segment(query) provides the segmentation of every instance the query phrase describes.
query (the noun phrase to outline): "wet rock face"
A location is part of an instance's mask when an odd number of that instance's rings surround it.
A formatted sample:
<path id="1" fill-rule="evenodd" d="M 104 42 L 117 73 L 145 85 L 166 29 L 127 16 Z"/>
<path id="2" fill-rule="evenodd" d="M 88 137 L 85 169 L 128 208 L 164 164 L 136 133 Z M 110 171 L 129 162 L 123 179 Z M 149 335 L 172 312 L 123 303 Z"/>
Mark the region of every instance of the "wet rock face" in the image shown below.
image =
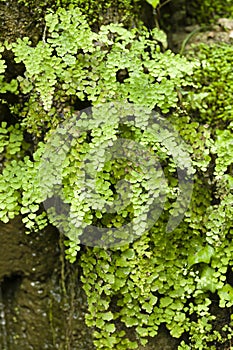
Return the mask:
<path id="1" fill-rule="evenodd" d="M 93 349 L 90 330 L 85 326 L 84 316 L 86 311 L 86 301 L 79 283 L 77 266 L 71 266 L 65 262 L 61 263 L 61 253 L 59 247 L 59 234 L 51 227 L 44 232 L 26 235 L 19 217 L 5 225 L 0 223 L 0 349 L 9 350 L 26 350 L 57 349 L 72 350 L 79 349 L 86 350 Z"/>
<path id="2" fill-rule="evenodd" d="M 26 235 L 20 217 L 7 224 L 0 224 L 0 282 L 5 277 L 10 277 L 13 275 L 17 275 L 25 277 L 29 275 L 31 279 L 43 279 L 50 275 L 53 271 L 59 256 L 58 241 L 58 237 L 54 229 L 51 229 L 47 232 L 41 232 L 30 235 Z"/>
<path id="3" fill-rule="evenodd" d="M 51 341 L 51 334 L 49 324 L 48 304 L 50 281 L 52 275 L 57 264 L 59 254 L 57 241 L 57 237 L 54 230 L 50 232 L 35 234 L 31 236 L 27 236 L 24 231 L 20 218 L 18 218 L 5 225 L 0 223 L 0 275 L 2 306 L 4 313 L 1 320 L 2 329 L 5 322 L 4 331 L 5 337 L 4 341 L 7 345 L 7 349 L 35 349 L 48 348 Z M 43 348 L 41 342 L 41 335 L 43 335 Z"/>

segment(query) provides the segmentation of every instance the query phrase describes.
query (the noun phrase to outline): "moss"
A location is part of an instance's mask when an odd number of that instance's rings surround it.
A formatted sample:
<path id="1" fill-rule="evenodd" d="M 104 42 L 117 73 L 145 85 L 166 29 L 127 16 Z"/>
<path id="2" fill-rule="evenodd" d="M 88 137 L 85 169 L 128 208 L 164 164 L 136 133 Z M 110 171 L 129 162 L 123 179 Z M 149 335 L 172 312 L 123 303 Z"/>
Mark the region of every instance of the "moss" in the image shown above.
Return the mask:
<path id="1" fill-rule="evenodd" d="M 233 18 L 233 5 L 232 0 L 224 0 L 226 1 L 218 0 L 192 0 L 188 2 L 188 9 L 189 13 L 191 16 L 196 18 L 199 23 L 208 23 L 216 21 L 216 19 L 224 17 L 231 18 Z"/>
<path id="2" fill-rule="evenodd" d="M 89 21 L 89 24 L 102 25 L 102 24 L 119 22 L 123 23 L 127 26 L 134 26 L 138 24 L 136 20 L 140 17 L 141 11 L 141 0 L 109 0 L 105 1 L 103 0 L 99 1 L 91 0 L 40 0 L 39 2 L 35 0 L 20 0 L 18 1 L 11 1 L 14 5 L 27 7 L 27 9 L 30 9 L 32 17 L 37 21 L 39 21 L 44 17 L 45 13 L 51 10 L 56 10 L 60 7 L 67 8 L 71 5 L 79 8 L 87 17 Z M 4 0 L 2 2 L 3 5 L 8 6 L 8 2 Z"/>

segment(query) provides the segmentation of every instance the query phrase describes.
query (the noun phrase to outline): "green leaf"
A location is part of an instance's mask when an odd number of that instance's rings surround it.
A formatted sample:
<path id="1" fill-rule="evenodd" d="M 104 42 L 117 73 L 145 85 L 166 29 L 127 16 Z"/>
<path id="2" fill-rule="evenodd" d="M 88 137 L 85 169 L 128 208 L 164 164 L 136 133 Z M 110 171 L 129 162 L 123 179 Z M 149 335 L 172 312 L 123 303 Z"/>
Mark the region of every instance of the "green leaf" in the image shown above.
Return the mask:
<path id="1" fill-rule="evenodd" d="M 137 326 L 138 324 L 139 323 L 137 318 L 131 317 L 126 317 L 128 316 L 124 317 L 124 321 L 127 327 Z"/>
<path id="2" fill-rule="evenodd" d="M 159 4 L 160 0 L 145 0 L 154 8 L 156 8 Z"/>
<path id="3" fill-rule="evenodd" d="M 112 320 L 113 319 L 113 315 L 112 312 L 108 311 L 110 312 L 103 313 L 101 316 L 103 320 L 108 321 Z"/>
<path id="4" fill-rule="evenodd" d="M 204 246 L 206 247 L 201 248 L 194 254 L 189 256 L 188 261 L 189 266 L 191 266 L 198 263 L 204 263 L 209 264 L 211 259 L 215 252 L 214 248 L 209 245 Z"/>
<path id="5" fill-rule="evenodd" d="M 112 324 L 106 324 L 105 326 L 105 330 L 110 333 L 111 333 L 115 332 L 116 328 L 115 325 L 111 323 Z"/>
<path id="6" fill-rule="evenodd" d="M 147 337 L 148 335 L 148 329 L 140 326 L 139 325 L 136 329 L 137 333 L 141 336 L 139 337 Z"/>
<path id="7" fill-rule="evenodd" d="M 219 291 L 218 289 L 218 294 L 220 298 L 220 307 L 225 307 L 226 302 L 227 303 L 227 307 L 229 307 L 233 305 L 233 287 L 231 285 L 227 284 L 226 283 Z"/>
<path id="8" fill-rule="evenodd" d="M 103 319 L 97 319 L 96 322 L 96 327 L 101 328 L 106 325 L 105 324 L 105 323 Z"/>
<path id="9" fill-rule="evenodd" d="M 172 303 L 173 301 L 173 299 L 169 297 L 163 297 L 165 298 L 161 298 L 160 301 L 160 305 L 162 308 L 166 307 Z"/>
<path id="10" fill-rule="evenodd" d="M 198 283 L 198 288 L 202 289 L 203 290 L 208 290 L 212 292 L 213 293 L 216 291 L 217 281 L 215 277 L 214 278 L 215 271 L 214 269 L 208 266 L 205 266 L 201 274 L 201 277 L 199 282 Z"/>
<path id="11" fill-rule="evenodd" d="M 146 310 L 147 313 L 151 313 L 153 309 L 153 305 L 151 305 L 151 304 L 147 302 L 142 304 L 142 308 Z"/>
<path id="12" fill-rule="evenodd" d="M 122 253 L 122 257 L 129 260 L 134 259 L 135 255 L 135 251 L 133 249 L 129 249 L 127 250 Z"/>

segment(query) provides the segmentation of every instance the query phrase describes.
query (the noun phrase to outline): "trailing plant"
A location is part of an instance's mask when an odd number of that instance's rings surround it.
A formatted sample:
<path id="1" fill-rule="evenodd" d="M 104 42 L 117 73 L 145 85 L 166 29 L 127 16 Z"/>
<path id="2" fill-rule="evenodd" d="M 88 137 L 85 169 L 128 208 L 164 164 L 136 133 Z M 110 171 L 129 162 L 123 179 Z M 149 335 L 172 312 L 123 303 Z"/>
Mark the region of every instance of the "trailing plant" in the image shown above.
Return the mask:
<path id="1" fill-rule="evenodd" d="M 228 60 L 223 71 L 217 69 L 211 55 L 206 57 L 203 66 L 201 56 L 195 64 L 167 50 L 164 33 L 156 29 L 150 32 L 145 29 L 128 30 L 117 24 L 102 26 L 98 33 L 93 31 L 78 8 L 69 8 L 46 15 L 47 30 L 43 40 L 33 47 L 27 37 L 7 46 L 15 54 L 15 62 L 25 64 L 25 74 L 17 77 L 18 102 L 10 106 L 19 123 L 13 126 L 1 123 L 0 140 L 2 171 L 0 175 L 0 220 L 6 222 L 20 213 L 28 233 L 45 228 L 49 224 L 53 224 L 67 236 L 67 257 L 72 263 L 78 257 L 82 270 L 82 281 L 88 300 L 87 324 L 94 329 L 95 349 L 137 349 L 140 343 L 145 346 L 149 337 L 155 337 L 163 323 L 174 338 L 187 334 L 189 339 L 180 341 L 179 349 L 214 349 L 232 335 L 231 323 L 226 327 L 215 328 L 216 317 L 212 309 L 213 293 L 219 300 L 219 306 L 229 311 L 233 303 L 233 288 L 229 273 L 232 268 L 232 161 L 230 156 L 232 147 L 232 123 L 230 114 L 223 104 L 221 120 L 217 112 L 218 102 L 212 82 L 217 78 L 222 88 L 221 79 L 231 78 Z M 91 247 L 89 236 L 81 237 L 86 227 L 117 229 L 126 235 L 123 227 L 132 221 L 136 239 L 127 239 L 119 246 L 101 246 L 97 236 L 97 244 Z M 171 216 L 177 219 L 183 207 L 178 202 L 181 174 L 184 180 L 189 174 L 194 177 L 192 199 L 179 226 L 167 229 Z M 206 115 L 206 108 L 195 102 L 203 88 L 206 66 L 211 73 L 207 102 L 215 113 Z M 152 197 L 152 193 L 164 205 L 156 221 L 143 213 Z M 117 140 L 122 140 L 115 152 L 119 157 L 109 156 L 109 150 Z M 105 210 L 112 202 L 116 202 L 116 214 Z M 125 190 L 124 178 L 131 186 L 131 193 Z M 159 163 L 151 178 L 147 167 L 153 172 L 155 161 Z M 34 142 L 29 145 L 25 140 L 29 133 Z M 79 112 L 83 105 L 92 107 L 92 115 L 89 109 Z M 0 74 L 4 73 L 4 63 L 0 60 Z M 135 158 L 134 145 L 140 158 Z M 151 114 L 157 116 L 151 124 Z M 194 69 L 193 80 L 188 78 Z M 122 198 L 116 191 L 121 188 Z M 190 84 L 193 90 L 188 93 Z"/>
<path id="2" fill-rule="evenodd" d="M 214 124 L 213 126 L 224 128 L 228 123 L 232 122 L 232 82 L 233 77 L 231 68 L 232 60 L 232 54 L 233 52 L 232 45 L 223 43 L 219 44 L 216 43 L 209 46 L 204 43 L 194 47 L 193 55 L 198 59 L 199 64 L 195 66 L 194 73 L 192 80 L 195 86 L 192 92 L 189 92 L 186 106 L 187 106 L 188 111 L 192 113 L 194 118 L 200 119 L 204 122 Z"/>
<path id="3" fill-rule="evenodd" d="M 21 120 L 21 127 L 28 132 L 32 132 L 42 138 L 48 128 L 55 129 L 60 121 L 70 117 L 73 111 L 66 108 L 72 99 L 88 100 L 93 104 L 105 103 L 113 100 L 122 101 L 128 100 L 148 108 L 156 106 L 164 112 L 175 106 L 178 100 L 176 86 L 181 84 L 185 70 L 191 72 L 192 67 L 184 59 L 174 55 L 169 51 L 162 53 L 158 42 L 164 43 L 165 38 L 162 32 L 155 30 L 149 34 L 145 29 L 140 35 L 136 30 L 129 31 L 118 25 L 103 26 L 98 34 L 93 33 L 78 9 L 67 11 L 60 9 L 55 15 L 49 14 L 46 18 L 49 35 L 47 41 L 39 42 L 36 47 L 31 47 L 29 39 L 25 38 L 12 45 L 12 49 L 16 57 L 16 63 L 23 62 L 26 68 L 25 77 L 18 77 L 20 95 L 26 96 L 26 102 L 19 113 L 18 106 L 12 105 L 12 110 Z M 34 162 L 32 163 L 28 156 L 20 163 L 22 170 L 19 177 L 19 184 L 24 179 L 27 187 L 38 170 L 39 165 L 38 158 L 43 152 L 45 144 L 40 142 L 33 156 Z M 36 218 L 36 214 L 30 212 L 30 207 L 35 199 L 37 204 L 42 200 L 35 186 L 31 197 L 32 186 L 29 186 L 29 195 L 24 187 L 21 205 L 28 207 L 22 209 L 22 214 L 31 213 L 24 221 L 29 229 L 32 225 L 32 218 Z M 77 171 L 79 165 L 75 163 L 78 154 L 74 153 L 70 161 L 74 168 L 70 167 L 71 172 L 64 175 L 67 179 L 69 185 L 72 178 L 72 173 Z M 122 81 L 118 81 L 118 72 L 122 70 L 127 70 L 128 76 Z M 89 146 L 83 135 L 81 139 L 82 143 L 87 143 L 82 147 L 88 152 Z M 29 171 L 21 179 L 24 168 L 32 168 L 32 175 Z M 167 61 L 177 66 L 175 70 L 165 65 Z M 111 128 L 105 132 L 115 134 L 115 130 Z M 45 137 L 44 142 L 48 139 L 49 132 Z M 139 80 L 141 87 L 140 91 L 138 87 Z M 13 172 L 11 162 L 9 166 Z M 9 188 L 5 187 L 7 194 Z M 86 75 L 88 71 L 88 80 Z"/>
<path id="4" fill-rule="evenodd" d="M 119 25 L 112 24 L 107 26 L 102 26 L 98 34 L 92 31 L 87 22 L 78 9 L 72 9 L 68 12 L 63 9 L 59 9 L 56 14 L 48 14 L 45 19 L 48 30 L 47 39 L 38 43 L 36 47 L 31 47 L 29 38 L 19 39 L 12 47 L 16 63 L 23 62 L 26 68 L 25 77 L 19 77 L 20 90 L 24 95 L 29 94 L 29 99 L 24 110 L 21 114 L 23 118 L 23 124 L 28 131 L 40 134 L 47 127 L 51 127 L 51 119 L 53 127 L 59 122 L 66 106 L 78 99 L 85 100 L 95 104 L 128 99 L 128 101 L 152 108 L 156 106 L 164 113 L 168 112 L 170 108 L 175 107 L 178 101 L 177 87 L 184 83 L 183 75 L 191 72 L 193 66 L 184 59 L 175 55 L 169 50 L 162 52 L 159 45 L 166 45 L 165 33 L 155 29 L 149 33 L 146 29 L 139 32 L 136 28 L 130 31 Z"/>

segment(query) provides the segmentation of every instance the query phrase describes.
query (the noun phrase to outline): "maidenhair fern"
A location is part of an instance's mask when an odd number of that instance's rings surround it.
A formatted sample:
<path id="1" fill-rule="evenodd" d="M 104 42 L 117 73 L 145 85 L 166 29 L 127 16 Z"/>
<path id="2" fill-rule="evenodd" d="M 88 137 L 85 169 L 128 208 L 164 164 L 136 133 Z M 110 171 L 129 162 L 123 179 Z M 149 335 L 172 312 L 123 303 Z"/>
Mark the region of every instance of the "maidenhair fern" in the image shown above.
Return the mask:
<path id="1" fill-rule="evenodd" d="M 46 30 L 43 40 L 33 47 L 27 37 L 7 46 L 15 54 L 15 62 L 24 64 L 25 72 L 6 87 L 4 78 L 5 64 L 0 56 L 0 90 L 12 88 L 12 92 L 19 95 L 19 99 L 9 107 L 19 121 L 15 126 L 2 122 L 0 129 L 1 168 L 0 181 L 0 220 L 6 223 L 20 213 L 28 233 L 43 229 L 49 224 L 56 226 L 67 238 L 67 258 L 72 262 L 78 258 L 82 269 L 81 280 L 88 299 L 87 325 L 94 329 L 94 342 L 96 349 L 136 349 L 158 333 L 160 326 L 165 324 L 173 337 L 179 338 L 184 334 L 189 335 L 189 341 L 181 341 L 178 349 L 216 349 L 214 342 L 225 342 L 224 329 L 216 330 L 214 326 L 215 317 L 212 312 L 212 295 L 219 299 L 219 307 L 230 309 L 233 304 L 233 288 L 227 274 L 233 265 L 232 224 L 232 126 L 230 110 L 223 101 L 219 107 L 215 87 L 225 95 L 225 87 L 231 84 L 231 65 L 226 65 L 223 72 L 214 65 L 215 59 L 221 68 L 223 56 L 205 49 L 194 64 L 166 49 L 164 33 L 158 30 L 128 30 L 117 24 L 102 26 L 98 32 L 93 31 L 78 8 L 61 9 L 46 16 Z M 84 232 L 88 227 L 104 229 L 104 244 L 101 235 L 91 236 L 92 230 Z M 157 206 L 147 215 L 152 199 L 156 199 Z M 231 55 L 231 48 L 223 46 L 223 53 Z M 29 145 L 25 140 L 29 135 L 34 140 Z M 185 202 L 192 189 L 189 207 Z M 230 323 L 227 337 L 233 336 Z M 82 106 L 93 106 L 81 112 Z M 205 104 L 199 103 L 203 96 Z M 188 77 L 194 69 L 194 76 Z M 132 230 L 125 231 L 132 224 Z M 207 85 L 202 81 L 208 78 Z M 82 251 L 76 255 L 82 245 Z"/>

